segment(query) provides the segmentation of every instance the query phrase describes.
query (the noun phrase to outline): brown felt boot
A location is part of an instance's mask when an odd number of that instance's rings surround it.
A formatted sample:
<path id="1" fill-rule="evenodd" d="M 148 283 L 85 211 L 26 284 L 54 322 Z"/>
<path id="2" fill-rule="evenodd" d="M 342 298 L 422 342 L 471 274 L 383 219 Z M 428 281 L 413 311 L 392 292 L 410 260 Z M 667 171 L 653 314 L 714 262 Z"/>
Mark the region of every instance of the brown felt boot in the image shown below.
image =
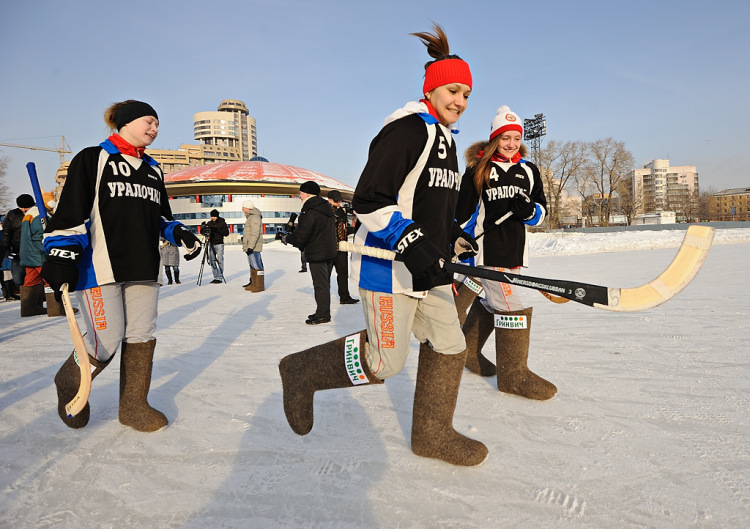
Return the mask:
<path id="1" fill-rule="evenodd" d="M 279 368 L 282 381 L 284 409 L 289 425 L 296 434 L 305 435 L 312 430 L 314 419 L 313 399 L 315 391 L 349 387 L 357 385 L 382 384 L 383 382 L 371 373 L 365 359 L 364 353 L 367 334 L 364 330 L 349 336 L 337 339 L 285 357 L 280 361 Z"/>
<path id="2" fill-rule="evenodd" d="M 46 310 L 43 305 L 44 293 L 44 288 L 41 283 L 33 286 L 20 286 L 20 292 L 21 302 L 20 307 L 21 313 L 21 317 L 26 317 L 46 314 Z"/>
<path id="3" fill-rule="evenodd" d="M 57 391 L 58 399 L 58 414 L 64 423 L 69 427 L 74 429 L 78 429 L 87 425 L 90 415 L 90 407 L 88 401 L 82 410 L 76 415 L 71 417 L 67 415 L 65 408 L 68 403 L 74 398 L 78 391 L 80 383 L 80 369 L 75 357 L 76 353 L 75 351 L 68 358 L 58 371 L 54 379 Z M 91 376 L 92 380 L 109 364 L 111 358 L 105 362 L 101 362 L 93 358 L 89 354 L 89 362 L 94 369 Z"/>
<path id="4" fill-rule="evenodd" d="M 467 316 L 467 311 L 482 288 L 480 282 L 471 277 L 466 277 L 463 282 L 454 281 L 454 289 L 456 293 L 454 298 L 460 324 L 463 325 Z"/>
<path id="5" fill-rule="evenodd" d="M 154 432 L 167 426 L 168 420 L 163 413 L 151 407 L 147 401 L 147 397 L 150 387 L 156 338 L 148 342 L 134 343 L 123 343 L 121 353 L 119 420 L 122 424 L 143 432 Z"/>
<path id="6" fill-rule="evenodd" d="M 497 379 L 499 391 L 538 400 L 546 400 L 552 398 L 556 393 L 557 389 L 555 385 L 540 377 L 527 368 L 532 307 L 516 311 L 497 311 L 495 323 Z"/>
<path id="7" fill-rule="evenodd" d="M 251 269 L 251 284 L 245 289 L 255 293 L 264 291 L 264 270 L 259 270 Z"/>
<path id="8" fill-rule="evenodd" d="M 46 299 L 47 313 L 48 317 L 54 317 L 65 316 L 63 304 L 55 299 L 54 293 L 50 292 L 46 292 L 45 295 Z"/>
<path id="9" fill-rule="evenodd" d="M 455 431 L 452 424 L 461 377 L 465 363 L 465 351 L 456 355 L 449 355 L 437 353 L 425 344 L 421 344 L 420 348 L 414 400 L 411 441 L 413 453 L 420 456 L 439 459 L 455 465 L 474 466 L 483 462 L 489 453 L 487 447 L 480 442 L 464 436 Z"/>
<path id="10" fill-rule="evenodd" d="M 462 328 L 465 338 L 467 355 L 466 356 L 466 368 L 476 374 L 483 376 L 492 376 L 496 375 L 496 369 L 493 363 L 482 354 L 482 349 L 491 333 L 494 331 L 494 316 L 484 308 L 479 298 L 476 298 L 471 306 L 465 322 Z"/>

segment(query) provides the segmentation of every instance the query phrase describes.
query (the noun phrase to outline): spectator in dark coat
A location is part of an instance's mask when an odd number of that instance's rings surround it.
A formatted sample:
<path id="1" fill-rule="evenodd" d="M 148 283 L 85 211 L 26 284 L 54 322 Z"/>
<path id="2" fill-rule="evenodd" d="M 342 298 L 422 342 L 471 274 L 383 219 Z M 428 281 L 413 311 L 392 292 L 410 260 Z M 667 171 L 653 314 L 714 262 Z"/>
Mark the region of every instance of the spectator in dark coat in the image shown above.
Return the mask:
<path id="1" fill-rule="evenodd" d="M 355 304 L 360 301 L 352 297 L 349 291 L 349 276 L 348 272 L 349 262 L 349 254 L 345 251 L 338 251 L 334 260 L 334 268 L 336 272 L 337 279 L 338 293 L 341 304 Z M 346 241 L 348 234 L 348 215 L 346 210 L 342 205 L 342 196 L 339 190 L 333 190 L 328 193 L 328 200 L 331 205 L 334 214 L 337 242 Z"/>
<path id="2" fill-rule="evenodd" d="M 20 264 L 19 253 L 20 255 L 21 232 L 22 223 L 24 216 L 28 210 L 36 205 L 32 196 L 28 194 L 20 194 L 16 200 L 17 208 L 9 211 L 3 220 L 2 227 L 2 258 L 9 257 L 11 261 L 12 280 L 6 282 L 6 288 L 10 289 L 17 300 L 20 297 L 19 292 L 19 287 L 24 284 L 25 268 Z"/>
<path id="3" fill-rule="evenodd" d="M 320 197 L 320 187 L 315 181 L 307 181 L 300 185 L 299 197 L 303 202 L 296 229 L 291 233 L 282 237 L 282 243 L 291 244 L 304 252 L 313 282 L 314 292 L 317 307 L 315 313 L 309 315 L 305 323 L 311 325 L 331 322 L 330 305 L 330 277 L 333 266 L 333 262 L 337 252 L 337 244 L 333 210 L 326 199 Z"/>
<path id="4" fill-rule="evenodd" d="M 210 282 L 215 284 L 224 282 L 224 237 L 229 236 L 229 230 L 224 218 L 220 217 L 218 210 L 214 209 L 210 213 L 211 220 L 201 225 L 201 234 L 207 236 L 210 248 L 208 255 L 214 279 Z"/>

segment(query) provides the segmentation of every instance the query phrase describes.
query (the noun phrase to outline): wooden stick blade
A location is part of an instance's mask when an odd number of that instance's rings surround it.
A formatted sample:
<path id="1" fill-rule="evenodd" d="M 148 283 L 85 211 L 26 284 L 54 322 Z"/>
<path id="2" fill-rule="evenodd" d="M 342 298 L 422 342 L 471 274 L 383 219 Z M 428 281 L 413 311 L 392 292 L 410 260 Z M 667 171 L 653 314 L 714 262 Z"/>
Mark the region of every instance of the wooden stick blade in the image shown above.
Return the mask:
<path id="1" fill-rule="evenodd" d="M 689 227 L 676 256 L 667 268 L 657 278 L 646 284 L 635 288 L 609 288 L 609 305 L 597 305 L 598 308 L 614 311 L 631 312 L 646 310 L 657 306 L 671 299 L 684 289 L 696 276 L 703 264 L 711 247 L 715 231 L 713 227 L 693 225 Z"/>
<path id="2" fill-rule="evenodd" d="M 74 347 L 74 358 L 79 367 L 80 373 L 80 382 L 78 391 L 71 401 L 66 404 L 65 409 L 66 413 L 70 418 L 81 412 L 87 403 L 91 388 L 91 366 L 80 329 L 78 325 L 68 292 L 68 285 L 64 284 L 61 290 L 62 294 L 62 300 Z"/>

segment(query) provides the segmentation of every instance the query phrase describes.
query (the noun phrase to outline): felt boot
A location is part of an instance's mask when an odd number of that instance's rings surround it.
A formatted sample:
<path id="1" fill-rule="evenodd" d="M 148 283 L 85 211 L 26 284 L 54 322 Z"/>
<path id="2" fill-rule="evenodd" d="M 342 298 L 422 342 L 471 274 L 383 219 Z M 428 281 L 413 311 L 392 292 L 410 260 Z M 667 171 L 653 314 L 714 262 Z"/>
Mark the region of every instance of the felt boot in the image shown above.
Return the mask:
<path id="1" fill-rule="evenodd" d="M 80 369 L 75 357 L 76 353 L 75 350 L 61 367 L 55 376 L 54 380 L 56 387 L 58 398 L 58 414 L 64 423 L 69 427 L 74 429 L 78 429 L 87 425 L 90 415 L 90 407 L 88 401 L 85 406 L 77 415 L 70 417 L 66 414 L 65 408 L 68 403 L 74 398 L 78 391 L 80 383 Z M 91 376 L 93 380 L 110 362 L 111 358 L 105 362 L 101 362 L 93 358 L 89 354 L 89 362 L 94 369 Z"/>
<path id="2" fill-rule="evenodd" d="M 463 325 L 467 316 L 467 311 L 481 290 L 481 284 L 473 278 L 468 277 L 462 282 L 454 281 L 454 289 L 456 293 L 454 298 L 460 324 Z"/>
<path id="3" fill-rule="evenodd" d="M 11 289 L 6 285 L 6 281 L 4 280 L 0 280 L 0 284 L 2 287 L 2 292 L 4 297 L 6 301 L 13 301 L 14 298 L 13 298 Z"/>
<path id="4" fill-rule="evenodd" d="M 472 304 L 464 324 L 462 328 L 466 343 L 466 368 L 476 374 L 483 376 L 492 376 L 496 375 L 496 369 L 492 362 L 482 354 L 482 349 L 490 335 L 494 329 L 494 316 L 484 308 L 479 298 L 476 298 Z"/>
<path id="5" fill-rule="evenodd" d="M 257 270 L 253 269 L 250 269 L 250 277 L 249 281 L 245 286 L 244 284 L 244 289 L 248 291 L 253 291 L 253 283 L 256 282 L 257 278 Z"/>
<path id="6" fill-rule="evenodd" d="M 496 364 L 498 389 L 503 392 L 538 400 L 546 400 L 552 398 L 556 393 L 557 389 L 555 385 L 540 377 L 528 369 L 527 365 L 532 307 L 516 311 L 498 311 L 495 330 L 496 344 Z"/>
<path id="7" fill-rule="evenodd" d="M 334 340 L 285 357 L 280 361 L 279 368 L 282 381 L 284 409 L 289 425 L 296 434 L 305 435 L 312 430 L 314 419 L 313 399 L 315 391 L 371 384 L 382 384 L 383 382 L 371 373 L 365 359 L 364 352 L 367 334 L 364 330 L 352 335 Z"/>
<path id="8" fill-rule="evenodd" d="M 483 462 L 489 453 L 487 447 L 480 442 L 464 436 L 455 431 L 452 424 L 461 377 L 465 363 L 466 352 L 454 355 L 436 353 L 429 345 L 422 343 L 420 347 L 413 411 L 411 441 L 413 453 L 420 456 L 439 459 L 455 465 L 474 466 Z"/>
<path id="9" fill-rule="evenodd" d="M 143 432 L 154 432 L 167 426 L 168 420 L 163 413 L 151 407 L 147 401 L 147 397 L 150 387 L 156 338 L 147 342 L 122 344 L 120 382 L 119 420 L 122 424 Z"/>
<path id="10" fill-rule="evenodd" d="M 167 284 L 169 285 L 173 284 L 173 279 L 171 270 L 169 267 L 165 267 L 165 274 L 168 280 Z"/>
<path id="11" fill-rule="evenodd" d="M 41 283 L 33 286 L 20 286 L 21 302 L 21 317 L 26 317 L 46 314 L 46 310 L 43 305 L 44 293 L 44 288 Z"/>
<path id="12" fill-rule="evenodd" d="M 46 301 L 47 313 L 48 317 L 54 317 L 65 316 L 64 307 L 62 303 L 56 300 L 53 292 L 46 292 L 45 295 Z"/>
<path id="13" fill-rule="evenodd" d="M 257 293 L 258 292 L 264 292 L 264 270 L 251 269 L 251 282 L 246 288 L 248 291 Z"/>

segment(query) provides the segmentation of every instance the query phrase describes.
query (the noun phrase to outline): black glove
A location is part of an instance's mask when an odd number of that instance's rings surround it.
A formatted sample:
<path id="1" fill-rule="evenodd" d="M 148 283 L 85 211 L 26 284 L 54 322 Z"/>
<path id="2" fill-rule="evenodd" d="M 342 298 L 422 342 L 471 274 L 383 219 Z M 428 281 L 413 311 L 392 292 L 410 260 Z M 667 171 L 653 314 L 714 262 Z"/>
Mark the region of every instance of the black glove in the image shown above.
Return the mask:
<path id="1" fill-rule="evenodd" d="M 201 241 L 191 232 L 183 227 L 179 227 L 174 230 L 173 234 L 175 241 L 186 249 L 185 260 L 189 261 L 199 256 L 201 248 Z"/>
<path id="2" fill-rule="evenodd" d="M 254 250 L 252 248 L 248 248 L 245 253 L 248 255 L 252 254 Z"/>
<path id="3" fill-rule="evenodd" d="M 519 220 L 524 221 L 531 219 L 536 214 L 536 205 L 524 192 L 518 192 L 511 200 L 510 205 L 510 209 Z"/>
<path id="4" fill-rule="evenodd" d="M 454 221 L 451 235 L 453 251 L 459 261 L 462 261 L 471 257 L 477 254 L 479 250 L 478 244 L 473 237 L 461 229 L 460 225 Z"/>
<path id="5" fill-rule="evenodd" d="M 61 292 L 62 285 L 68 283 L 68 291 L 75 291 L 78 282 L 79 274 L 78 264 L 80 263 L 82 255 L 82 249 L 77 244 L 51 249 L 45 263 L 42 268 L 41 275 L 54 291 L 55 298 L 58 302 L 62 301 Z"/>
<path id="6" fill-rule="evenodd" d="M 412 275 L 413 287 L 414 291 L 425 291 L 437 285 L 450 283 L 450 277 L 448 283 L 444 283 L 448 273 L 442 269 L 442 256 L 438 248 L 424 235 L 423 230 L 419 225 L 413 223 L 404 230 L 396 245 L 397 250 L 401 255 L 402 260 Z"/>

